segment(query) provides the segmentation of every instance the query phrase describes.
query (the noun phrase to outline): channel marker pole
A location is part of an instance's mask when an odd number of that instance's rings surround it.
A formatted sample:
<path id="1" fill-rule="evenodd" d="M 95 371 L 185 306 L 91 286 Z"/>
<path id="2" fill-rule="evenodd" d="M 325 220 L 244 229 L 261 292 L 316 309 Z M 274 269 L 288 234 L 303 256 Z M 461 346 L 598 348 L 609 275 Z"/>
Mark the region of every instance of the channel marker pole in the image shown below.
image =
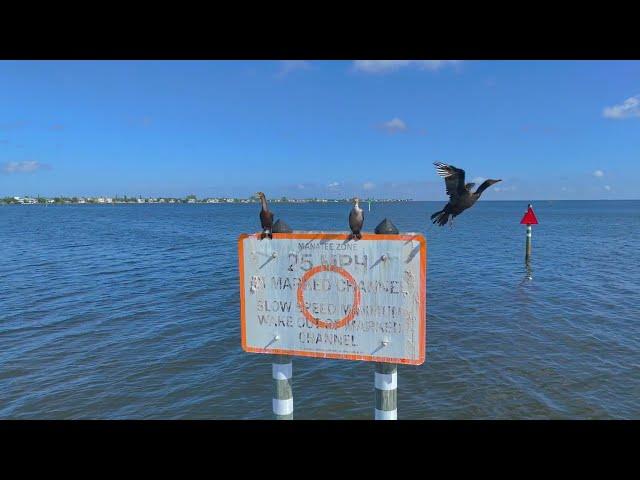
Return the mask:
<path id="1" fill-rule="evenodd" d="M 526 224 L 526 241 L 525 258 L 525 262 L 527 265 L 530 261 L 532 249 L 532 225 L 537 225 L 538 223 L 537 219 L 531 205 L 529 203 L 527 211 L 521 220 L 520 224 Z"/>

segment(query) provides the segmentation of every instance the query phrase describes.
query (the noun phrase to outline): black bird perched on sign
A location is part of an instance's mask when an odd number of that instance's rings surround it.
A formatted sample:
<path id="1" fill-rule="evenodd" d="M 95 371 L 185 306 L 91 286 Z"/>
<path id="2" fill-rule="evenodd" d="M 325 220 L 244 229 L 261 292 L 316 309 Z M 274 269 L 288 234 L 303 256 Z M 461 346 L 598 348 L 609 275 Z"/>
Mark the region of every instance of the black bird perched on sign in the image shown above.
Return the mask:
<path id="1" fill-rule="evenodd" d="M 363 209 L 359 205 L 359 198 L 353 198 L 354 205 L 350 212 L 349 217 L 349 225 L 352 232 L 351 239 L 356 238 L 361 240 L 361 230 L 363 226 L 364 220 L 364 216 Z"/>
<path id="2" fill-rule="evenodd" d="M 265 195 L 263 192 L 257 192 L 256 194 L 260 200 L 262 208 L 261 207 L 260 216 L 261 224 L 263 231 L 259 239 L 263 239 L 266 237 L 272 238 L 272 229 L 274 214 L 269 209 Z"/>
<path id="3" fill-rule="evenodd" d="M 453 218 L 474 205 L 484 191 L 490 186 L 502 180 L 486 179 L 474 193 L 470 190 L 476 183 L 471 183 L 465 184 L 465 171 L 456 167 L 438 162 L 434 162 L 437 172 L 440 176 L 445 178 L 446 192 L 449 196 L 450 200 L 443 209 L 430 216 L 434 224 L 438 224 L 443 227 L 449 220 L 451 214 L 451 225 L 453 222 Z"/>

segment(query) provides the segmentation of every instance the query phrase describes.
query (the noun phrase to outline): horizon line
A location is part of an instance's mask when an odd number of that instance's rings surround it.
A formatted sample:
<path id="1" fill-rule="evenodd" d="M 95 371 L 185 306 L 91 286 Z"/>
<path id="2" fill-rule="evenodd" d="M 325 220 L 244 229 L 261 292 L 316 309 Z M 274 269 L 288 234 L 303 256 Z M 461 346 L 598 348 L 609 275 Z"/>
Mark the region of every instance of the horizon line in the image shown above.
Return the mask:
<path id="1" fill-rule="evenodd" d="M 594 198 L 590 199 L 578 198 L 565 198 L 561 199 L 553 198 L 539 198 L 537 199 L 483 199 L 482 202 L 538 202 L 561 201 L 640 201 L 640 198 Z M 5 199 L 23 198 L 40 199 L 53 199 L 58 198 L 71 199 L 75 198 L 80 199 L 122 199 L 126 197 L 112 197 L 100 195 L 96 196 L 73 195 L 69 196 L 65 195 L 57 195 L 49 197 L 37 195 L 33 196 L 4 195 L 0 197 L 0 203 Z M 344 197 L 307 197 L 303 198 L 299 197 L 273 196 L 270 201 L 276 203 L 284 203 L 292 201 L 305 201 L 310 202 L 321 200 L 345 201 L 350 202 L 350 198 Z M 428 200 L 423 200 L 395 198 L 368 198 L 363 201 L 391 203 L 440 202 L 448 201 L 448 198 Z M 199 197 L 195 196 L 195 200 L 199 203 L 207 203 L 202 200 L 214 199 L 252 200 L 256 197 L 237 197 L 229 196 L 215 197 L 211 196 L 203 197 Z M 183 197 L 169 196 L 126 196 L 127 199 L 155 199 L 156 201 L 160 199 L 169 199 L 184 200 L 191 195 Z M 213 203 L 235 203 L 233 202 L 210 202 Z M 286 201 L 281 201 L 282 197 L 285 197 Z"/>

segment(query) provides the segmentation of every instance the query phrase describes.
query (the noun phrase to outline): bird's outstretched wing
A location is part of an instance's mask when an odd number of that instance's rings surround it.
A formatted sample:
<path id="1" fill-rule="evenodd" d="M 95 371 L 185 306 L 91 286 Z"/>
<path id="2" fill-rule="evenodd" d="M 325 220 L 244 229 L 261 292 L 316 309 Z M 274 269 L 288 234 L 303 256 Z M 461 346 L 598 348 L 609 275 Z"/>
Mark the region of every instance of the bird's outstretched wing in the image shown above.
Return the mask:
<path id="1" fill-rule="evenodd" d="M 457 197 L 465 191 L 465 174 L 464 170 L 457 168 L 453 166 L 444 164 L 439 162 L 434 162 L 437 172 L 441 177 L 445 178 L 446 192 L 451 198 Z"/>

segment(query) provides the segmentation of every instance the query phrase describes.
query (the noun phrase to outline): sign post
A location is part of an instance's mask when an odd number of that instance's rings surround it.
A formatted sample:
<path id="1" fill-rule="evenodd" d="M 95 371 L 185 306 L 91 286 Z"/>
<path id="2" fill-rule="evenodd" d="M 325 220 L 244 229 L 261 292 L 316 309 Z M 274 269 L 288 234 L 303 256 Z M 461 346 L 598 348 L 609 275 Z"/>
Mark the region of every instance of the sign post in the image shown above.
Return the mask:
<path id="1" fill-rule="evenodd" d="M 531 245 L 532 229 L 531 225 L 537 225 L 538 223 L 537 219 L 530 203 L 526 212 L 521 220 L 520 224 L 526 224 L 526 244 L 525 263 L 529 263 L 531 255 Z"/>
<path id="2" fill-rule="evenodd" d="M 292 358 L 284 355 L 275 355 L 272 365 L 272 374 L 274 386 L 274 391 L 272 403 L 273 414 L 276 420 L 293 420 L 293 414 L 292 374 Z"/>
<path id="3" fill-rule="evenodd" d="M 376 362 L 375 367 L 375 420 L 397 420 L 397 364 L 393 364 Z M 398 234 L 399 232 L 393 223 L 385 218 L 375 229 L 375 234 Z"/>
<path id="4" fill-rule="evenodd" d="M 272 365 L 273 391 L 272 407 L 274 419 L 279 420 L 293 420 L 293 403 L 292 380 L 292 357 L 285 355 L 275 355 Z M 272 233 L 292 233 L 292 229 L 286 223 L 280 219 L 275 222 L 272 228 Z"/>
<path id="5" fill-rule="evenodd" d="M 259 240 L 259 234 L 242 234 L 238 241 L 239 252 L 242 348 L 248 352 L 279 355 L 370 361 L 385 365 L 376 374 L 376 388 L 382 391 L 379 410 L 389 412 L 395 405 L 396 364 L 421 365 L 425 361 L 426 338 L 426 240 L 422 235 L 415 233 L 398 234 L 381 231 L 377 234 L 363 234 L 361 239 L 355 241 L 347 232 L 306 232 L 278 233 L 274 227 L 272 239 Z M 284 412 L 285 401 L 292 406 L 290 382 L 292 369 L 274 362 L 273 371 L 274 382 L 287 381 L 288 388 L 282 384 L 276 387 L 274 398 L 274 413 Z"/>

